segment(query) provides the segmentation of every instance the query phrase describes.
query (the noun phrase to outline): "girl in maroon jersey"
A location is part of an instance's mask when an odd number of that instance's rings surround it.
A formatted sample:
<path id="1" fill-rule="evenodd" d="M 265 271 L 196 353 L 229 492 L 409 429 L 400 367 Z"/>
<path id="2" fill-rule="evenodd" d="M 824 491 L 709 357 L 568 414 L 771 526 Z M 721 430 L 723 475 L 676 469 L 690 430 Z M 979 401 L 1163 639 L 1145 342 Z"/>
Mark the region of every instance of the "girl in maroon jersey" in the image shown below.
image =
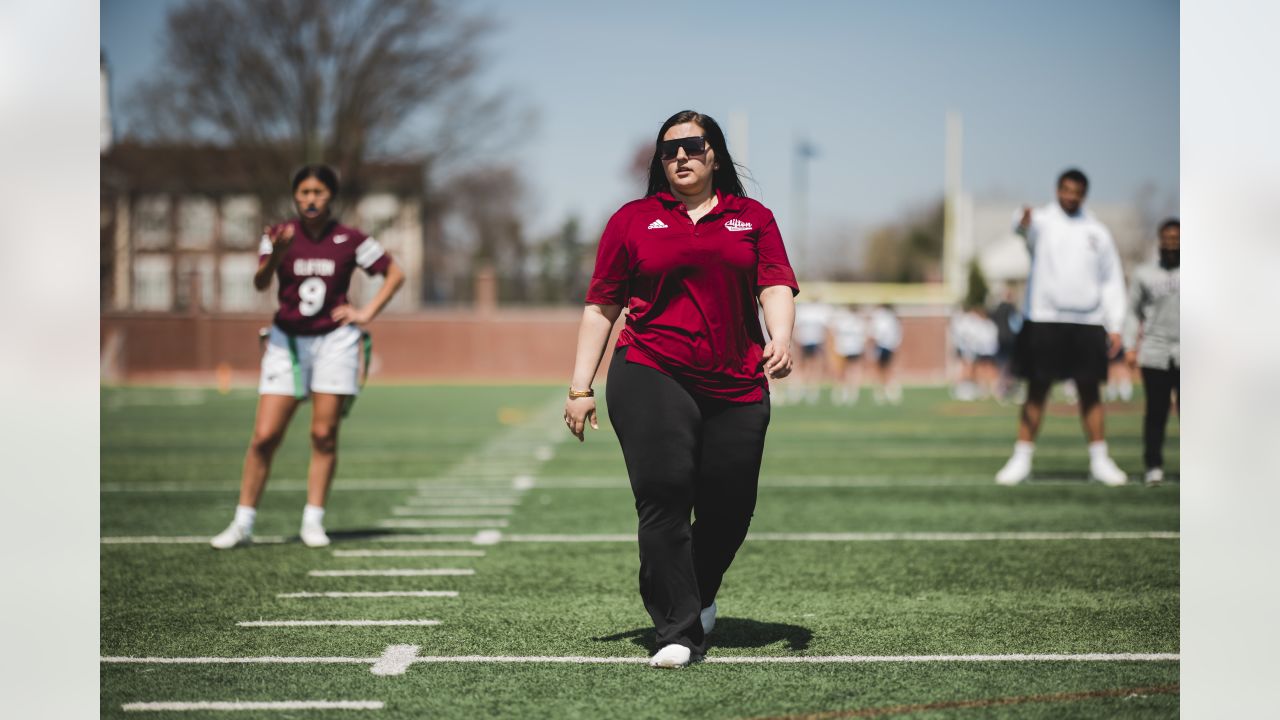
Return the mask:
<path id="1" fill-rule="evenodd" d="M 373 320 L 403 284 L 404 274 L 376 240 L 331 218 L 331 204 L 340 187 L 335 171 L 324 165 L 307 165 L 295 173 L 291 186 L 299 217 L 265 229 L 260 246 L 260 265 L 253 282 L 258 290 L 267 290 L 274 275 L 278 280 L 278 307 L 263 356 L 258 405 L 252 440 L 246 453 L 239 502 L 232 524 L 210 542 L 214 548 L 226 549 L 251 542 L 256 509 L 266 482 L 274 454 L 299 403 L 312 399 L 311 450 L 307 498 L 299 536 L 311 548 L 330 544 L 323 527 L 324 506 L 336 466 L 338 430 L 345 403 L 358 392 L 358 377 L 363 333 L 358 327 Z M 372 275 L 385 275 L 385 281 L 369 304 L 359 309 L 349 304 L 347 294 L 356 267 Z"/>
<path id="2" fill-rule="evenodd" d="M 621 443 L 639 517 L 640 592 L 657 631 L 658 650 L 649 663 L 655 667 L 678 668 L 704 653 L 716 616 L 715 598 L 724 575 L 745 537 L 753 511 L 770 405 L 767 378 L 785 378 L 791 371 L 790 347 L 798 288 L 771 211 L 745 196 L 721 129 L 711 117 L 687 110 L 670 117 L 657 132 L 646 197 L 627 204 L 611 218 L 602 236 L 580 328 L 576 359 L 563 419 L 581 442 L 587 424 L 597 428 L 595 400 L 591 386 L 613 326 L 625 303 L 629 312 L 609 368 L 607 394 L 610 419 Z M 758 302 L 771 338 L 766 344 L 756 312 Z"/>

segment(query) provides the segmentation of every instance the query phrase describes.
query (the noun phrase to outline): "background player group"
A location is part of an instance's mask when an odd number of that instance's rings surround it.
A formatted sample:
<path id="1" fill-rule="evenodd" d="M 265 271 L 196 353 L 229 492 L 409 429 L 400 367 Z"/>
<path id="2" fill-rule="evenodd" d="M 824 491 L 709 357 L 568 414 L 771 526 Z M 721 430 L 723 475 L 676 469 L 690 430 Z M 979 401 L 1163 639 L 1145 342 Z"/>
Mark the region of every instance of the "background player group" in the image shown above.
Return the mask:
<path id="1" fill-rule="evenodd" d="M 1143 425 L 1145 484 L 1157 485 L 1164 481 L 1162 453 L 1169 411 L 1176 408 L 1180 384 L 1179 306 L 1179 221 L 1170 218 L 1159 225 L 1158 262 L 1135 269 L 1127 296 L 1120 259 L 1108 229 L 1083 206 L 1089 179 L 1075 168 L 1058 177 L 1057 200 L 1038 208 L 1025 207 L 1014 216 L 1013 230 L 1025 240 L 1032 261 L 1024 307 L 1019 310 L 1012 290 L 1003 287 L 993 308 L 973 302 L 955 312 L 947 333 L 954 359 L 952 396 L 959 401 L 991 396 L 1003 402 L 1022 394 L 1015 452 L 995 478 L 1003 486 L 1023 483 L 1031 474 L 1034 445 L 1053 383 L 1062 382 L 1069 401 L 1078 405 L 1088 449 L 1090 477 L 1108 485 L 1124 485 L 1127 476 L 1110 458 L 1105 440 L 1103 400 L 1129 400 L 1132 396 L 1131 372 L 1140 370 L 1146 391 L 1146 411 Z M 892 358 L 903 337 L 902 325 L 887 305 L 867 311 L 810 300 L 797 304 L 794 336 L 797 347 L 796 378 L 776 394 L 775 401 L 817 403 L 822 385 L 830 384 L 833 405 L 857 403 L 865 358 L 869 353 L 877 376 L 875 402 L 901 402 L 901 388 L 892 375 Z"/>

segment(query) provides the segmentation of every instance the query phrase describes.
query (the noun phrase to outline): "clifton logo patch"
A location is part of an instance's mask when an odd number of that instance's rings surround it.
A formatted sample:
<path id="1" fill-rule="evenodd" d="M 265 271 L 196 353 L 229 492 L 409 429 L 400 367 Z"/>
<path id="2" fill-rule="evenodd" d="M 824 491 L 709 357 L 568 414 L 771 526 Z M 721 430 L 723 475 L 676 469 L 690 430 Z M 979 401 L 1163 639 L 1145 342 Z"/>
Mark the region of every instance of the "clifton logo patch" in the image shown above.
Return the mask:
<path id="1" fill-rule="evenodd" d="M 731 219 L 725 223 L 726 229 L 731 232 L 737 232 L 748 231 L 752 229 L 752 224 L 748 222 L 744 222 L 737 219 Z"/>

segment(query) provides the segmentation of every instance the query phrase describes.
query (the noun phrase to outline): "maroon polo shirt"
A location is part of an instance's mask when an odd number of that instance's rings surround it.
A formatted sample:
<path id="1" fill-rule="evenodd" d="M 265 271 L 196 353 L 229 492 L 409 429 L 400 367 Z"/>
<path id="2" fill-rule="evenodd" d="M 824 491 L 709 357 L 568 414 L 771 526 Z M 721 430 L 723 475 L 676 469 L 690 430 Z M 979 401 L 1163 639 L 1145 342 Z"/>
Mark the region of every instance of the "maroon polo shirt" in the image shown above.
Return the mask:
<path id="1" fill-rule="evenodd" d="M 288 334 L 310 336 L 328 333 L 340 325 L 330 315 L 334 308 L 348 303 L 347 295 L 353 273 L 358 266 L 370 275 L 387 273 L 391 260 L 377 241 L 354 228 L 331 221 L 320 238 L 311 238 L 306 234 L 300 221 L 296 218 L 278 226 L 294 225 L 294 238 L 277 269 L 279 307 L 273 322 Z M 265 234 L 260 242 L 259 257 L 260 263 L 272 254 L 272 244 Z"/>
<path id="2" fill-rule="evenodd" d="M 767 385 L 762 360 L 764 340 L 757 310 L 757 294 L 767 286 L 783 285 L 800 292 L 772 212 L 755 200 L 717 192 L 717 205 L 695 224 L 683 203 L 665 191 L 624 205 L 608 222 L 600 242 L 593 276 L 586 297 L 586 303 L 627 306 L 629 312 L 617 346 L 629 347 L 627 360 L 667 373 L 701 395 L 736 402 L 759 402 Z"/>

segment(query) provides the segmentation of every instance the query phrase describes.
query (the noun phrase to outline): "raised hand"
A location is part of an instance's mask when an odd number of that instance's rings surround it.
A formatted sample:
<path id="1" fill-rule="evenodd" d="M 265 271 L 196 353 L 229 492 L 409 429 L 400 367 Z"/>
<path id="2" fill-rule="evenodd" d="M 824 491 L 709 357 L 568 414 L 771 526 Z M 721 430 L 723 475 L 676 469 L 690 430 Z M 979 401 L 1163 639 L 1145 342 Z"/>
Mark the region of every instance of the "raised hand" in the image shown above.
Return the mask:
<path id="1" fill-rule="evenodd" d="M 294 238 L 294 227 L 292 223 L 275 226 L 267 226 L 264 231 L 272 245 L 272 254 L 281 257 L 291 244 Z"/>

